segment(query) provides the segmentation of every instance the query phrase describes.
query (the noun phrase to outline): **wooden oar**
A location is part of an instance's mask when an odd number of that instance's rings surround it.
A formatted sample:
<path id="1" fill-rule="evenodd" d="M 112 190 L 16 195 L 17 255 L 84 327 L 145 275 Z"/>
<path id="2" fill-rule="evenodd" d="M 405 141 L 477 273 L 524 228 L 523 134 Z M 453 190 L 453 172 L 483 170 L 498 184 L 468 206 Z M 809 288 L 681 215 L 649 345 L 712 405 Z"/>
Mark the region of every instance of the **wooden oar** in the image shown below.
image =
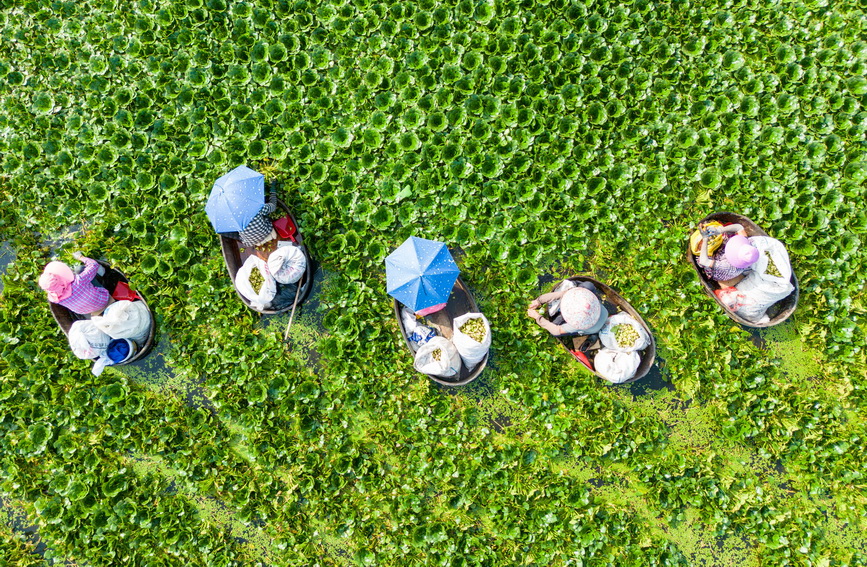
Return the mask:
<path id="1" fill-rule="evenodd" d="M 284 334 L 284 342 L 288 340 L 288 336 L 294 316 L 295 311 L 297 304 L 298 299 L 302 285 L 300 278 L 297 283 L 296 297 L 293 303 L 289 321 Z"/>

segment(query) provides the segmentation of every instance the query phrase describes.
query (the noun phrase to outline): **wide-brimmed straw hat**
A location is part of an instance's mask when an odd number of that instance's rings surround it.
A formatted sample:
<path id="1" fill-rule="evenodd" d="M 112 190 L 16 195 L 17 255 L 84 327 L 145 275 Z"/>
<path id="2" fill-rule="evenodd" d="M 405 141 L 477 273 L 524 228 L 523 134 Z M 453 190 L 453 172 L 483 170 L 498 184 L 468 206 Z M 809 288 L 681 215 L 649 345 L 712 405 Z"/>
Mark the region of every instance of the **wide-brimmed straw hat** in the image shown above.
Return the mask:
<path id="1" fill-rule="evenodd" d="M 593 292 L 585 288 L 571 288 L 563 296 L 560 305 L 560 310 L 563 317 L 567 323 L 580 329 L 587 329 L 596 324 L 599 319 L 601 312 L 601 304 L 599 300 Z"/>

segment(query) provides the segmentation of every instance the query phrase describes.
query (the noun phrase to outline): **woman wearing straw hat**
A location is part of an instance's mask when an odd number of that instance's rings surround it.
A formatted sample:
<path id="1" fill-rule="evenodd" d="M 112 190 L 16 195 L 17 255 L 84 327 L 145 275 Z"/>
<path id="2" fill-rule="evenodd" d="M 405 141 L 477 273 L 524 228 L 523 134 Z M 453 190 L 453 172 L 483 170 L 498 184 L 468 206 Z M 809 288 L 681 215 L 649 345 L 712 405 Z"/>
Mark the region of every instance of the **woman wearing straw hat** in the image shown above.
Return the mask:
<path id="1" fill-rule="evenodd" d="M 604 325 L 609 315 L 607 309 L 602 305 L 595 292 L 595 286 L 589 282 L 583 282 L 573 288 L 544 294 L 535 299 L 530 303 L 527 313 L 528 317 L 534 319 L 538 325 L 547 330 L 554 336 L 575 335 L 592 335 L 597 333 Z M 543 317 L 538 311 L 542 305 L 560 298 L 559 314 L 551 321 Z"/>
<path id="2" fill-rule="evenodd" d="M 743 279 L 745 272 L 751 268 L 759 258 L 759 251 L 742 232 L 744 228 L 739 224 L 732 224 L 725 226 L 707 226 L 701 232 L 702 239 L 698 262 L 703 268 L 706 277 L 716 282 L 722 287 L 733 287 Z M 709 248 L 715 245 L 715 249 L 709 253 Z"/>
<path id="3" fill-rule="evenodd" d="M 94 260 L 84 256 L 79 252 L 75 252 L 72 257 L 84 263 L 84 269 L 77 274 L 65 263 L 57 261 L 48 263 L 39 279 L 39 286 L 46 291 L 49 301 L 61 305 L 78 314 L 97 314 L 103 311 L 107 305 L 113 301 L 109 293 L 105 288 L 93 283 L 95 276 L 105 270 Z"/>

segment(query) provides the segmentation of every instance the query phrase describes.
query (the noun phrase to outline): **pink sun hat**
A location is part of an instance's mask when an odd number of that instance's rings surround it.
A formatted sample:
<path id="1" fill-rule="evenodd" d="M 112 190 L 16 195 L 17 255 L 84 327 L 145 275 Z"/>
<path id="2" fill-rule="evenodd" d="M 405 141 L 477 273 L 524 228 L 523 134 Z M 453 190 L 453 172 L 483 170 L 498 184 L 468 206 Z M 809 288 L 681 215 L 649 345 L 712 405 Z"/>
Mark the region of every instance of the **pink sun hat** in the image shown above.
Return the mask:
<path id="1" fill-rule="evenodd" d="M 741 235 L 735 235 L 730 238 L 726 244 L 725 249 L 725 259 L 734 267 L 740 269 L 746 269 L 753 265 L 759 258 L 759 251 L 747 238 Z"/>
<path id="2" fill-rule="evenodd" d="M 600 302 L 594 293 L 588 289 L 579 287 L 570 289 L 563 295 L 560 305 L 560 310 L 563 317 L 568 324 L 581 329 L 587 329 L 592 327 L 598 322 L 601 312 L 601 306 Z"/>
<path id="3" fill-rule="evenodd" d="M 57 261 L 52 261 L 47 264 L 39 279 L 39 285 L 47 294 L 50 301 L 56 303 L 69 297 L 72 293 L 71 284 L 75 278 L 73 271 L 65 263 Z"/>

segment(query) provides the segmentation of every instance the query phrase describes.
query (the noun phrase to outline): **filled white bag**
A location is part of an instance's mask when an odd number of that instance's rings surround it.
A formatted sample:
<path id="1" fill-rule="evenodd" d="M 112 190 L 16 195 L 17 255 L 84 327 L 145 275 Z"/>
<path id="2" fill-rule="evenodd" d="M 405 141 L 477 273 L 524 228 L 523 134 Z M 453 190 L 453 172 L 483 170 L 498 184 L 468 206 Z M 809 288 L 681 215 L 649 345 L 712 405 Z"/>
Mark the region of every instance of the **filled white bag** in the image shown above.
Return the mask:
<path id="1" fill-rule="evenodd" d="M 289 242 L 280 242 L 276 250 L 269 255 L 268 260 L 268 266 L 271 274 L 277 283 L 286 284 L 290 284 L 298 282 L 305 272 L 307 264 L 306 257 L 300 248 Z"/>
<path id="2" fill-rule="evenodd" d="M 149 333 L 151 321 L 149 312 L 143 301 L 136 301 L 120 300 L 109 305 L 103 312 L 102 316 L 95 316 L 90 319 L 99 329 L 115 339 L 123 338 L 132 340 L 141 345 L 145 343 Z"/>
<path id="3" fill-rule="evenodd" d="M 564 280 L 554 288 L 553 292 L 564 291 L 577 287 L 578 284 L 571 280 L 567 279 Z M 555 299 L 548 303 L 547 309 L 549 318 L 553 318 L 558 313 L 561 299 Z"/>
<path id="4" fill-rule="evenodd" d="M 717 295 L 730 309 L 743 318 L 756 323 L 768 322 L 767 309 L 777 302 L 785 298 L 795 290 L 791 282 L 792 269 L 786 249 L 780 241 L 770 237 L 757 236 L 748 239 L 759 251 L 759 258 L 736 286 L 737 294 L 733 295 L 731 291 L 723 290 Z M 771 256 L 780 276 L 771 275 L 767 271 L 769 263 L 767 253 Z"/>
<path id="5" fill-rule="evenodd" d="M 635 374 L 641 362 L 641 358 L 636 351 L 624 352 L 603 348 L 598 351 L 594 359 L 594 366 L 597 373 L 609 382 L 616 384 L 622 383 L 632 378 Z"/>
<path id="6" fill-rule="evenodd" d="M 235 284 L 240 294 L 248 300 L 255 309 L 263 310 L 269 307 L 277 292 L 277 282 L 271 274 L 267 263 L 254 255 L 250 255 L 237 272 L 235 278 Z M 249 279 L 253 269 L 258 269 L 264 280 L 258 293 L 253 288 L 250 283 Z"/>
<path id="7" fill-rule="evenodd" d="M 637 320 L 627 313 L 622 312 L 609 317 L 599 333 L 599 337 L 603 345 L 610 350 L 621 352 L 630 352 L 640 350 L 646 347 L 650 344 L 650 338 L 647 332 Z M 630 325 L 637 333 L 638 337 L 632 345 L 620 345 L 617 340 L 615 335 L 614 328 L 623 324 Z"/>
<path id="8" fill-rule="evenodd" d="M 81 359 L 94 359 L 104 355 L 109 343 L 112 339 L 110 336 L 101 330 L 90 320 L 77 320 L 71 326 L 68 335 L 70 347 L 75 356 Z"/>
<path id="9" fill-rule="evenodd" d="M 467 368 L 471 368 L 481 361 L 488 353 L 491 343 L 491 332 L 489 322 L 483 314 L 479 313 L 469 313 L 456 317 L 453 321 L 453 331 L 452 342 L 463 360 Z M 485 334 L 481 342 L 479 342 L 460 331 L 460 327 L 465 323 L 472 319 L 480 319 L 484 326 Z"/>
<path id="10" fill-rule="evenodd" d="M 443 377 L 451 377 L 459 373 L 461 368 L 461 358 L 454 344 L 450 341 L 442 337 L 437 336 L 431 339 L 426 343 L 420 347 L 415 357 L 414 367 L 418 371 L 425 374 Z M 437 360 L 433 357 L 433 353 L 438 350 L 441 350 L 440 360 Z"/>

